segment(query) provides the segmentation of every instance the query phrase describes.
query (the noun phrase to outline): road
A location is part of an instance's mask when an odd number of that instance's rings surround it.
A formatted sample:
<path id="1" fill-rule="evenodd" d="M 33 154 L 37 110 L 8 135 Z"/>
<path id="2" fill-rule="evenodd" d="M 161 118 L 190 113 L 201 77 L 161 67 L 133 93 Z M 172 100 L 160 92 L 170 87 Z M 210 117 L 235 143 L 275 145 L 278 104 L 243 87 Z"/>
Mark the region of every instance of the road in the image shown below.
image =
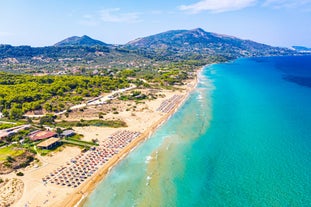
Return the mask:
<path id="1" fill-rule="evenodd" d="M 116 90 L 118 91 L 113 91 L 109 94 L 104 96 L 100 96 L 91 100 L 86 103 L 75 105 L 69 108 L 70 110 L 74 110 L 82 108 L 93 105 L 100 105 L 105 103 L 109 100 L 115 99 L 117 95 L 122 93 L 136 88 L 137 86 L 133 84 L 131 84 L 130 87 L 122 89 Z M 39 118 L 45 116 L 45 114 L 43 115 L 24 115 L 25 117 L 34 118 Z M 61 115 L 65 113 L 66 113 L 67 109 L 63 111 L 56 113 L 53 114 L 55 115 Z"/>

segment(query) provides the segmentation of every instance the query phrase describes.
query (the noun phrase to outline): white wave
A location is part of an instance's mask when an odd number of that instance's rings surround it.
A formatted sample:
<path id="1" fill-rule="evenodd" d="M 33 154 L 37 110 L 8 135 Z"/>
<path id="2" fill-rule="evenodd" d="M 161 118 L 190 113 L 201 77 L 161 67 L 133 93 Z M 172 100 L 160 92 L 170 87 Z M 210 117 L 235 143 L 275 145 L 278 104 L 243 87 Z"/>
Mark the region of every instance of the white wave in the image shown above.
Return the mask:
<path id="1" fill-rule="evenodd" d="M 147 187 L 150 183 L 150 180 L 153 178 L 151 176 L 147 176 L 146 181 L 147 179 L 146 184 Z"/>
<path id="2" fill-rule="evenodd" d="M 151 156 L 147 156 L 145 160 L 145 162 L 147 165 L 150 161 L 151 160 L 154 158 Z"/>

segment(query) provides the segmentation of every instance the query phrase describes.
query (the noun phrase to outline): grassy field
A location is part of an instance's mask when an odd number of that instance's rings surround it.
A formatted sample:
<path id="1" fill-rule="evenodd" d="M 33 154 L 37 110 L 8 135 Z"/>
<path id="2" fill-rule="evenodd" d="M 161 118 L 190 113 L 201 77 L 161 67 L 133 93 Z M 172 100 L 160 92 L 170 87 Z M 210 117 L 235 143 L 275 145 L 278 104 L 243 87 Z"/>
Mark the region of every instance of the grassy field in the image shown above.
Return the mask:
<path id="1" fill-rule="evenodd" d="M 9 147 L 4 147 L 0 148 L 0 162 L 3 162 L 7 160 L 5 159 L 9 156 L 13 157 L 13 158 L 20 155 L 24 153 L 26 151 L 23 149 L 16 149 L 16 148 L 12 146 L 7 146 Z"/>
<path id="2" fill-rule="evenodd" d="M 62 142 L 64 143 L 76 145 L 84 147 L 86 146 L 87 147 L 97 146 L 97 144 L 92 142 L 82 141 L 83 140 L 69 139 L 63 139 Z"/>
<path id="3" fill-rule="evenodd" d="M 70 127 L 78 127 L 89 126 L 106 127 L 111 127 L 116 128 L 123 127 L 127 127 L 127 125 L 124 121 L 118 120 L 84 120 L 80 121 L 73 121 L 69 122 L 65 121 L 59 122 L 55 126 L 67 128 Z"/>
<path id="4" fill-rule="evenodd" d="M 0 130 L 9 128 L 17 126 L 17 125 L 6 123 L 0 123 Z"/>

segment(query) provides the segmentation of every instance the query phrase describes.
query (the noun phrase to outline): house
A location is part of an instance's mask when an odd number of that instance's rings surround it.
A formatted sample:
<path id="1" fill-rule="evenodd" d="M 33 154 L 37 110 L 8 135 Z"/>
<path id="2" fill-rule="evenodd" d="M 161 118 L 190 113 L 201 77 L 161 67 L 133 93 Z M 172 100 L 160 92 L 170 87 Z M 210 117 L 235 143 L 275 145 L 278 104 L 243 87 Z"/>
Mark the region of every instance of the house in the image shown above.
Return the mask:
<path id="1" fill-rule="evenodd" d="M 1 130 L 0 133 L 0 140 L 4 140 L 5 138 L 9 136 L 8 132 L 7 132 L 3 130 Z"/>
<path id="2" fill-rule="evenodd" d="M 44 114 L 42 110 L 35 110 L 33 111 L 34 115 L 43 115 Z"/>
<path id="3" fill-rule="evenodd" d="M 99 72 L 96 68 L 92 73 L 93 75 L 97 75 Z"/>
<path id="4" fill-rule="evenodd" d="M 30 134 L 29 136 L 30 140 L 34 141 L 46 139 L 53 137 L 55 137 L 57 134 L 55 132 L 49 131 L 37 131 L 35 132 Z"/>
<path id="5" fill-rule="evenodd" d="M 66 130 L 62 132 L 61 135 L 63 137 L 69 137 L 75 135 L 75 132 L 72 130 Z"/>
<path id="6" fill-rule="evenodd" d="M 3 141 L 5 140 L 5 138 L 9 137 L 17 133 L 14 131 L 6 132 L 8 131 L 0 131 L 0 140 Z"/>
<path id="7" fill-rule="evenodd" d="M 11 127 L 11 128 L 0 130 L 0 140 L 4 140 L 7 137 L 9 137 L 17 133 L 22 130 L 26 129 L 30 127 L 30 125 L 23 125 L 21 126 Z"/>
<path id="8" fill-rule="evenodd" d="M 60 144 L 60 138 L 50 138 L 48 139 L 44 141 L 43 141 L 36 146 L 42 149 L 52 149 L 56 147 Z"/>

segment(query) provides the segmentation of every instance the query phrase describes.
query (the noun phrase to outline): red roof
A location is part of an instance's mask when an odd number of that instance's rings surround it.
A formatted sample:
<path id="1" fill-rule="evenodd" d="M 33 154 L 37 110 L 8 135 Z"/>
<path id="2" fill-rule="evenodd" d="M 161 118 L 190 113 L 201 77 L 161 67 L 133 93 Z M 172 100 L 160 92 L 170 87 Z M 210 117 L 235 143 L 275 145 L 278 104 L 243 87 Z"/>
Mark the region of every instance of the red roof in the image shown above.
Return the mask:
<path id="1" fill-rule="evenodd" d="M 51 131 L 39 131 L 29 136 L 32 141 L 40 140 L 45 139 L 52 137 L 56 135 L 56 133 Z"/>

